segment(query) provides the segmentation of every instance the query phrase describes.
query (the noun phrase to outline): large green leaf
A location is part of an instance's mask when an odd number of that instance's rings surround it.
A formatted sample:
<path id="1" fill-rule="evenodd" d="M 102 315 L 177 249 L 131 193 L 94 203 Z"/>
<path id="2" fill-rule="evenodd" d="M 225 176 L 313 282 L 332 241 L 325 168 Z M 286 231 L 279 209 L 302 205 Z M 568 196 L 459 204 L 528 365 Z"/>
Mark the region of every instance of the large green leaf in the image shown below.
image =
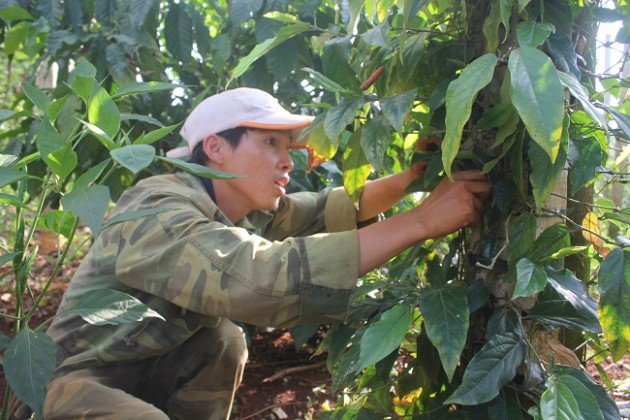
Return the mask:
<path id="1" fill-rule="evenodd" d="M 142 144 L 133 145 L 122 147 L 111 151 L 110 153 L 113 159 L 121 165 L 136 174 L 147 167 L 152 163 L 155 156 L 155 148 L 148 145 Z"/>
<path id="2" fill-rule="evenodd" d="M 560 382 L 567 386 L 571 393 L 575 397 L 580 413 L 580 418 L 591 420 L 604 420 L 603 414 L 599 407 L 597 400 L 588 388 L 578 379 L 570 375 L 562 375 L 558 377 Z"/>
<path id="3" fill-rule="evenodd" d="M 437 349 L 444 369 L 450 382 L 452 379 L 466 341 L 469 323 L 469 315 L 468 302 L 465 287 L 447 286 L 442 288 L 429 290 L 421 295 L 419 305 L 423 316 L 428 338 Z"/>
<path id="4" fill-rule="evenodd" d="M 129 4 L 129 16 L 130 22 L 133 28 L 138 29 L 142 27 L 145 22 L 148 15 L 151 9 L 157 1 L 155 0 L 131 0 Z"/>
<path id="5" fill-rule="evenodd" d="M 463 376 L 462 383 L 445 402 L 445 404 L 452 404 L 475 405 L 490 401 L 498 395 L 501 387 L 514 378 L 518 366 L 522 363 L 525 353 L 525 346 L 518 336 L 512 333 L 494 335 L 471 360 Z"/>
<path id="6" fill-rule="evenodd" d="M 52 339 L 44 333 L 33 332 L 29 328 L 25 328 L 11 340 L 4 354 L 3 368 L 8 384 L 17 397 L 33 409 L 38 419 L 42 417 L 42 410 L 48 384 L 52 378 L 52 373 L 56 363 L 56 347 Z"/>
<path id="7" fill-rule="evenodd" d="M 354 203 L 358 208 L 358 202 L 371 170 L 371 166 L 361 146 L 361 129 L 355 131 L 348 142 L 343 158 L 343 177 L 344 187 L 349 196 L 353 199 Z"/>
<path id="8" fill-rule="evenodd" d="M 361 98 L 350 98 L 342 97 L 338 104 L 328 110 L 324 122 L 324 129 L 328 138 L 334 141 L 338 139 L 339 135 L 343 132 L 347 125 L 352 124 L 355 118 L 357 112 L 364 104 L 364 100 Z"/>
<path id="9" fill-rule="evenodd" d="M 508 65 L 511 74 L 512 102 L 516 108 L 530 135 L 550 157 L 552 163 L 556 161 L 561 140 L 564 111 L 564 96 L 562 87 L 555 68 L 549 57 L 539 50 L 529 47 L 522 47 L 511 52 Z"/>
<path id="10" fill-rule="evenodd" d="M 62 316 L 66 314 L 77 314 L 87 322 L 94 325 L 115 325 L 132 322 L 136 322 L 148 317 L 155 317 L 164 319 L 161 315 L 144 304 L 136 298 L 125 293 L 111 289 L 96 289 L 87 292 L 83 295 L 74 307 L 66 311 L 59 313 L 58 316 Z"/>
<path id="11" fill-rule="evenodd" d="M 151 144 L 161 139 L 167 135 L 181 125 L 179 124 L 175 124 L 169 126 L 160 128 L 143 135 L 137 139 L 134 143 L 134 145 Z"/>
<path id="12" fill-rule="evenodd" d="M 540 405 L 542 417 L 546 420 L 573 420 L 581 418 L 578 404 L 570 389 L 556 378 L 552 376 L 546 382 L 547 390 L 541 395 Z"/>
<path id="13" fill-rule="evenodd" d="M 591 102 L 588 92 L 585 87 L 585 86 L 580 83 L 573 74 L 560 71 L 558 71 L 558 77 L 562 84 L 569 89 L 570 93 L 578 100 L 589 117 L 601 125 L 605 129 L 607 128 L 607 124 L 605 114 Z"/>
<path id="14" fill-rule="evenodd" d="M 601 264 L 598 278 L 600 294 L 599 309 L 600 320 L 603 328 L 605 338 L 615 361 L 619 360 L 630 350 L 630 250 L 615 247 Z"/>
<path id="15" fill-rule="evenodd" d="M 97 69 L 85 59 L 81 59 L 73 70 L 71 76 L 71 80 L 70 85 L 73 91 L 86 103 L 88 102 L 94 86 Z"/>
<path id="16" fill-rule="evenodd" d="M 561 173 L 565 167 L 568 155 L 568 135 L 569 117 L 564 118 L 564 127 L 558 149 L 556 152 L 556 158 L 554 162 L 550 162 L 548 153 L 537 142 L 530 142 L 528 153 L 528 157 L 531 164 L 530 182 L 532 186 L 534 198 L 538 209 L 540 210 L 545 201 L 553 190 Z"/>
<path id="17" fill-rule="evenodd" d="M 110 199 L 109 189 L 105 186 L 100 186 L 96 185 L 81 189 L 75 189 L 60 199 L 64 208 L 72 212 L 82 220 L 90 229 L 95 237 L 100 230 L 100 225 L 107 210 Z"/>
<path id="18" fill-rule="evenodd" d="M 550 326 L 589 331 L 598 334 L 602 331 L 597 315 L 597 304 L 589 295 L 585 285 L 569 271 L 557 271 L 547 268 L 547 276 L 548 286 L 539 296 L 537 303 L 528 313 L 528 317 L 538 320 L 545 324 Z"/>
<path id="19" fill-rule="evenodd" d="M 535 241 L 536 235 L 536 219 L 534 215 L 528 212 L 520 215 L 509 225 L 508 232 L 508 256 L 507 258 L 510 269 L 515 268 L 517 261 L 524 257 Z"/>
<path id="20" fill-rule="evenodd" d="M 51 169 L 53 173 L 63 180 L 75 169 L 78 163 L 78 157 L 71 144 L 65 144 L 65 145 L 48 154 L 44 160 Z"/>
<path id="21" fill-rule="evenodd" d="M 531 296 L 543 290 L 547 283 L 547 275 L 543 266 L 535 263 L 526 258 L 523 258 L 516 264 L 517 276 L 516 286 L 512 296 L 512 299 Z"/>
<path id="22" fill-rule="evenodd" d="M 606 105 L 597 103 L 597 105 L 602 108 L 606 110 L 613 118 L 617 124 L 622 134 L 626 139 L 630 139 L 630 116 L 626 115 L 618 110 L 611 106 Z"/>
<path id="23" fill-rule="evenodd" d="M 621 417 L 616 403 L 606 391 L 606 390 L 594 382 L 592 378 L 583 370 L 568 366 L 558 365 L 553 365 L 551 368 L 550 373 L 557 375 L 562 375 L 562 377 L 571 376 L 580 381 L 591 393 L 595 398 L 601 412 L 606 420 L 617 420 Z"/>
<path id="24" fill-rule="evenodd" d="M 312 167 L 317 166 L 319 163 L 327 161 L 333 157 L 337 151 L 337 144 L 330 140 L 326 134 L 324 127 L 324 117 L 320 114 L 305 131 L 308 135 L 307 149 L 309 150 L 309 166 L 308 170 L 312 169 L 310 160 L 312 160 Z"/>
<path id="25" fill-rule="evenodd" d="M 578 62 L 579 58 L 573 42 L 567 34 L 559 33 L 552 33 L 546 41 L 545 46 L 556 67 L 562 71 L 572 73 L 576 78 L 580 79 L 582 74 Z"/>
<path id="26" fill-rule="evenodd" d="M 570 246 L 570 240 L 567 226 L 561 223 L 557 223 L 544 230 L 531 247 L 527 254 L 527 258 L 533 262 L 539 262 L 542 258 L 547 257 L 562 249 Z"/>
<path id="27" fill-rule="evenodd" d="M 307 67 L 301 69 L 308 73 L 316 86 L 319 86 L 326 90 L 330 92 L 337 93 L 349 94 L 351 92 L 338 84 L 321 73 Z"/>
<path id="28" fill-rule="evenodd" d="M 0 18 L 6 21 L 21 20 L 32 20 L 33 16 L 26 10 L 16 5 L 12 5 L 7 7 L 0 10 Z"/>
<path id="29" fill-rule="evenodd" d="M 408 332 L 413 320 L 413 309 L 410 305 L 404 304 L 399 304 L 383 312 L 378 320 L 368 325 L 361 339 L 359 359 L 356 362 L 356 370 L 358 371 L 383 359 L 400 346 L 404 336 Z"/>
<path id="30" fill-rule="evenodd" d="M 189 173 L 203 177 L 213 179 L 233 179 L 239 176 L 211 169 L 205 166 L 193 163 L 190 163 L 180 159 L 169 158 L 165 157 L 157 156 L 158 159 L 166 162 L 172 165 Z"/>
<path id="31" fill-rule="evenodd" d="M 242 58 L 233 70 L 228 84 L 232 81 L 240 76 L 258 59 L 266 54 L 272 49 L 287 40 L 306 31 L 314 29 L 311 25 L 303 22 L 299 22 L 294 24 L 285 26 L 281 29 L 275 37 L 270 38 L 259 44 L 246 56 Z"/>
<path id="32" fill-rule="evenodd" d="M 446 132 L 441 149 L 443 150 L 442 158 L 445 171 L 450 178 L 451 176 L 451 166 L 459 150 L 463 129 L 470 116 L 472 109 L 472 105 L 479 91 L 491 82 L 493 76 L 497 58 L 494 54 L 485 54 L 472 62 L 466 66 L 458 78 L 449 84 L 446 96 Z"/>
<path id="33" fill-rule="evenodd" d="M 401 132 L 404 121 L 411 110 L 416 94 L 415 90 L 399 93 L 397 96 L 383 98 L 379 101 L 383 114 L 387 120 L 396 131 Z"/>
<path id="34" fill-rule="evenodd" d="M 193 40 L 193 21 L 187 9 L 188 5 L 181 3 L 170 2 L 168 13 L 166 14 L 164 26 L 164 34 L 167 48 L 171 55 L 177 60 L 186 63 L 190 61 L 192 56 Z"/>
<path id="35" fill-rule="evenodd" d="M 361 141 L 361 145 L 366 154 L 369 161 L 377 172 L 382 172 L 385 170 L 384 165 L 384 159 L 389 143 L 391 129 L 388 124 L 383 115 L 378 115 L 363 126 Z"/>
<path id="36" fill-rule="evenodd" d="M 544 23 L 529 21 L 527 22 L 520 22 L 516 28 L 517 39 L 521 47 L 526 46 L 536 48 L 543 44 L 545 40 L 549 37 L 549 35 L 555 31 L 555 27 L 548 23 Z"/>
<path id="37" fill-rule="evenodd" d="M 352 37 L 349 35 L 342 38 L 337 37 L 327 41 L 322 50 L 322 61 L 323 73 L 329 78 L 350 91 L 359 92 L 360 83 L 351 65 L 349 64 L 353 46 L 352 41 Z"/>
<path id="38" fill-rule="evenodd" d="M 22 83 L 22 87 L 26 95 L 31 102 L 46 114 L 47 114 L 50 101 L 47 95 L 43 91 L 36 87 L 26 83 Z"/>
<path id="39" fill-rule="evenodd" d="M 169 91 L 179 87 L 184 87 L 181 85 L 171 83 L 159 82 L 153 82 L 140 82 L 128 84 L 121 86 L 112 96 L 113 99 L 119 98 L 124 96 L 133 95 L 163 91 Z"/>
<path id="40" fill-rule="evenodd" d="M 111 138 L 115 137 L 120 127 L 120 113 L 115 103 L 105 89 L 100 87 L 91 98 L 88 107 L 88 121 L 102 130 Z"/>
<path id="41" fill-rule="evenodd" d="M 79 120 L 88 130 L 92 134 L 96 137 L 98 141 L 102 144 L 109 150 L 113 150 L 119 147 L 109 135 L 99 127 L 95 125 L 85 121 Z"/>
<path id="42" fill-rule="evenodd" d="M 571 194 L 573 195 L 580 189 L 594 180 L 596 171 L 601 164 L 602 158 L 602 150 L 599 142 L 594 137 L 589 138 L 574 138 L 570 139 L 568 157 L 571 167 L 569 174 L 569 178 L 571 182 Z"/>
<path id="43" fill-rule="evenodd" d="M 27 177 L 28 175 L 27 173 L 10 167 L 0 167 L 0 188 L 15 182 L 19 180 Z"/>

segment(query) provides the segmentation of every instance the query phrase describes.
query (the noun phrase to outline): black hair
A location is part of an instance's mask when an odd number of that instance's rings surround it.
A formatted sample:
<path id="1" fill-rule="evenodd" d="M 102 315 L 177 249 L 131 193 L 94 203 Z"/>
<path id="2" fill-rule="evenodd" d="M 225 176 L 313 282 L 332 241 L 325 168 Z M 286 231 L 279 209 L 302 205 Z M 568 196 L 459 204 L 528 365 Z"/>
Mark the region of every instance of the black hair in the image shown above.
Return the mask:
<path id="1" fill-rule="evenodd" d="M 248 129 L 247 127 L 238 127 L 226 130 L 216 133 L 216 135 L 225 139 L 230 145 L 234 149 L 239 145 L 242 138 L 245 133 Z M 205 166 L 208 162 L 208 158 L 203 148 L 203 142 L 200 142 L 194 147 L 191 158 L 189 162 L 199 164 Z"/>

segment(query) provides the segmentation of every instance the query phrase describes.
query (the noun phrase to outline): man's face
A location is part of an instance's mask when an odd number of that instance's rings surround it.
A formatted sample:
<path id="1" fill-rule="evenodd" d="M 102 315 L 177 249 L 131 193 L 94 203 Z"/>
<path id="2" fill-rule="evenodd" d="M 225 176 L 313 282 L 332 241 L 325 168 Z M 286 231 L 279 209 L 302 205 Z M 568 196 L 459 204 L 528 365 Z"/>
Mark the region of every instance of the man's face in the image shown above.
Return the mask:
<path id="1" fill-rule="evenodd" d="M 223 164 L 220 170 L 241 176 L 240 178 L 224 181 L 224 190 L 226 199 L 219 199 L 220 208 L 224 205 L 235 207 L 244 215 L 253 210 L 272 210 L 278 207 L 279 199 L 286 194 L 285 189 L 289 181 L 289 172 L 293 169 L 294 165 L 288 150 L 290 139 L 288 132 L 268 130 L 247 130 L 243 136 L 238 146 L 233 149 L 228 145 L 225 149 Z"/>

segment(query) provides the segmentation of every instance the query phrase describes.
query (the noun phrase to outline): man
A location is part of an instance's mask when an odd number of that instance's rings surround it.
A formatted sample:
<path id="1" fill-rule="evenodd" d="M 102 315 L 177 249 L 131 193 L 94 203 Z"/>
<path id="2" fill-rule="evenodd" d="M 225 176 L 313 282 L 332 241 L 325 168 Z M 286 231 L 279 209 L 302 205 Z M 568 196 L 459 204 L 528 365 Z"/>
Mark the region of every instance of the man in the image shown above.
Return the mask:
<path id="1" fill-rule="evenodd" d="M 238 175 L 235 179 L 205 180 L 183 172 L 144 179 L 120 197 L 115 214 L 156 207 L 173 209 L 163 213 L 116 225 L 102 232 L 72 280 L 59 310 L 71 307 L 86 291 L 107 287 L 130 293 L 161 314 L 166 320 L 154 318 L 118 326 L 92 326 L 77 316 L 64 316 L 55 320 L 48 331 L 58 345 L 58 365 L 44 405 L 44 418 L 112 418 L 181 419 L 228 418 L 248 353 L 242 332 L 232 320 L 263 326 L 287 327 L 301 323 L 338 323 L 344 320 L 357 278 L 419 241 L 439 237 L 478 222 L 491 188 L 480 173 L 471 171 L 454 174 L 455 182 L 443 181 L 419 207 L 357 230 L 357 223 L 373 218 L 402 199 L 416 168 L 367 183 L 357 210 L 343 189 L 326 189 L 318 193 L 285 194 L 293 164 L 288 150 L 295 145 L 300 131 L 311 123 L 312 117 L 290 114 L 270 95 L 257 89 L 239 88 L 209 97 L 192 111 L 180 132 L 188 145 L 169 152 L 170 156 L 192 155 L 194 160 L 216 170 Z"/>

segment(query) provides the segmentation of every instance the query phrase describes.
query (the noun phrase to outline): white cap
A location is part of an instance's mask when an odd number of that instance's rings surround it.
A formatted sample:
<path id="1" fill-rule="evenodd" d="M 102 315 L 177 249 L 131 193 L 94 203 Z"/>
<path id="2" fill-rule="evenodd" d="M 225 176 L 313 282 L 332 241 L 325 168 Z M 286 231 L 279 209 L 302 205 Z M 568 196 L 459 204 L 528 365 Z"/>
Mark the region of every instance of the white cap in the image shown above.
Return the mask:
<path id="1" fill-rule="evenodd" d="M 301 131 L 312 123 L 314 116 L 293 114 L 283 108 L 273 96 L 259 89 L 242 87 L 225 91 L 207 98 L 194 108 L 186 120 L 180 132 L 187 145 L 170 150 L 165 154 L 169 157 L 176 158 L 191 156 L 194 147 L 210 135 L 226 130 L 238 127 L 246 127 L 275 130 L 291 130 L 291 142 L 295 147 Z"/>

